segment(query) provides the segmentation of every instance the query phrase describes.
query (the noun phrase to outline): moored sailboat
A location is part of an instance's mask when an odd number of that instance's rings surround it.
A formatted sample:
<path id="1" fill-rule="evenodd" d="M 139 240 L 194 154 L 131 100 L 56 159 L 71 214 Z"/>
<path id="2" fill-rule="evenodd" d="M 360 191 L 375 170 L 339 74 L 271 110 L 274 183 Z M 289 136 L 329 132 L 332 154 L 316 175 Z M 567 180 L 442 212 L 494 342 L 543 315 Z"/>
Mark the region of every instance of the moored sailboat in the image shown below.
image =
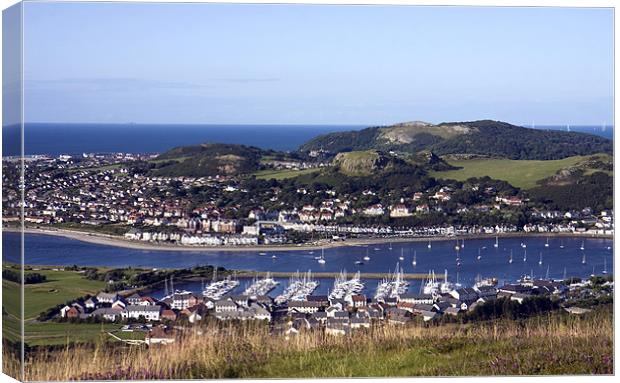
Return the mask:
<path id="1" fill-rule="evenodd" d="M 321 255 L 319 259 L 316 261 L 320 264 L 325 264 L 326 262 L 325 258 L 324 257 L 324 248 L 322 248 L 321 251 Z"/>
<path id="2" fill-rule="evenodd" d="M 541 265 L 543 264 L 542 256 L 542 252 L 540 252 L 539 257 L 539 259 L 538 264 Z"/>

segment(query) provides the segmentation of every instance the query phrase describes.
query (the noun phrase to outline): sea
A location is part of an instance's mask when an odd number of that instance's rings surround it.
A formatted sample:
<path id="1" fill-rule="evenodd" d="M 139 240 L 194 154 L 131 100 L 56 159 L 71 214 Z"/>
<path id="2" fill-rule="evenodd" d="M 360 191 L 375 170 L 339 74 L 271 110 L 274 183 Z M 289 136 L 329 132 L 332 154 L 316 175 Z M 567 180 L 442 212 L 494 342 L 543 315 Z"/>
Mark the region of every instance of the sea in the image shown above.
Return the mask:
<path id="1" fill-rule="evenodd" d="M 216 143 L 242 144 L 281 151 L 294 151 L 302 144 L 318 135 L 341 131 L 359 130 L 365 127 L 356 125 L 184 125 L 164 124 L 158 125 L 136 124 L 70 124 L 32 123 L 24 126 L 25 137 L 24 142 L 26 155 L 43 154 L 57 156 L 62 154 L 101 153 L 161 153 L 174 147 L 198 144 L 207 142 Z M 19 154 L 20 130 L 17 126 L 3 127 L 3 156 L 14 156 Z"/>
<path id="2" fill-rule="evenodd" d="M 25 234 L 25 263 L 31 265 L 134 267 L 147 268 L 185 268 L 203 265 L 221 266 L 228 269 L 279 272 L 337 272 L 346 271 L 351 275 L 358 271 L 365 273 L 389 273 L 401 269 L 406 273 L 428 273 L 433 271 L 441 279 L 446 272 L 449 280 L 467 286 L 473 285 L 477 277 L 487 278 L 496 277 L 500 283 L 513 282 L 525 275 L 541 278 L 587 277 L 593 275 L 613 274 L 613 240 L 604 238 L 560 237 L 534 237 L 530 236 L 499 238 L 498 247 L 494 247 L 495 238 L 465 239 L 463 248 L 456 252 L 456 240 L 437 240 L 431 242 L 431 249 L 425 241 L 409 242 L 381 243 L 364 246 L 347 246 L 324 249 L 325 264 L 319 264 L 316 258 L 322 254 L 320 250 L 269 251 L 265 253 L 258 251 L 238 251 L 198 250 L 194 252 L 167 250 L 139 250 L 89 243 L 63 237 L 40 234 Z M 3 232 L 2 244 L 4 261 L 19 263 L 19 233 Z M 334 279 L 319 279 L 320 285 L 314 294 L 326 294 L 333 286 Z M 176 283 L 175 288 L 198 292 L 202 286 L 200 282 Z M 366 294 L 373 295 L 378 281 L 366 279 Z M 419 292 L 421 281 L 410 281 L 409 292 Z M 281 278 L 279 287 L 271 293 L 278 294 L 288 283 L 288 278 Z M 241 292 L 250 281 L 246 279 L 240 285 L 237 292 Z M 371 258 L 362 265 L 356 264 L 367 254 Z M 156 297 L 164 291 L 154 292 Z M 460 257 L 460 266 L 455 260 Z"/>
<path id="3" fill-rule="evenodd" d="M 101 153 L 121 152 L 126 153 L 159 153 L 174 147 L 208 142 L 252 145 L 260 148 L 284 151 L 294 151 L 302 144 L 316 136 L 334 132 L 364 129 L 367 125 L 192 125 L 158 124 L 94 124 L 28 123 L 24 127 L 25 137 L 25 155 L 43 154 L 57 156 L 62 154 Z M 21 136 L 19 126 L 3 126 L 3 156 L 14 156 L 19 154 Z M 589 133 L 613 139 L 613 127 L 591 126 L 570 126 L 571 131 Z M 537 129 L 566 130 L 566 126 L 537 126 Z"/>

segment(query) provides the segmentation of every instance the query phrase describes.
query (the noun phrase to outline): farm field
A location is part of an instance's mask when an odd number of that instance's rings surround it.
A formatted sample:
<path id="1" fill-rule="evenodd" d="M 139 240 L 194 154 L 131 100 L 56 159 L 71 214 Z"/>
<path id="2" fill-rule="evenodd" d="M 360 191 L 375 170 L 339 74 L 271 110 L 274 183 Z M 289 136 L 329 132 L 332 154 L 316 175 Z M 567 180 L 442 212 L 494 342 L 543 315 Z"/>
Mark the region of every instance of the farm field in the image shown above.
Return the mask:
<path id="1" fill-rule="evenodd" d="M 524 189 L 529 189 L 537 186 L 537 181 L 552 176 L 562 169 L 578 165 L 585 160 L 589 159 L 593 156 L 575 156 L 557 160 L 520 160 L 498 159 L 478 159 L 456 160 L 446 160 L 449 164 L 463 169 L 444 171 L 436 171 L 430 172 L 431 176 L 441 179 L 452 179 L 460 181 L 464 181 L 472 177 L 477 177 L 488 176 L 492 178 L 506 181 L 516 187 Z M 592 174 L 595 170 L 586 168 L 584 174 Z M 609 158 L 609 155 L 599 155 L 603 158 Z"/>

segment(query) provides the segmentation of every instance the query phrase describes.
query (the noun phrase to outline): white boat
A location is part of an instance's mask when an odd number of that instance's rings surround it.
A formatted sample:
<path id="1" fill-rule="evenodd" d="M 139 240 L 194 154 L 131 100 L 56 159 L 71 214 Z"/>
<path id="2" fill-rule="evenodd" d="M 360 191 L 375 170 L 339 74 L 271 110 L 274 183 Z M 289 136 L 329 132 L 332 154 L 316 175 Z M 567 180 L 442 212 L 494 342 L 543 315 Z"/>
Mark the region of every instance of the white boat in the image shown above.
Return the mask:
<path id="1" fill-rule="evenodd" d="M 602 272 L 603 274 L 607 274 L 606 262 L 606 258 L 604 258 L 604 267 Z"/>
<path id="2" fill-rule="evenodd" d="M 437 281 L 434 270 L 430 270 L 427 278 L 426 281 L 423 286 L 423 293 L 435 296 L 439 294 L 440 288 L 440 283 Z"/>
<path id="3" fill-rule="evenodd" d="M 368 248 L 366 248 L 366 254 L 363 258 L 364 261 L 369 261 L 370 259 L 369 255 L 368 254 Z"/>
<path id="4" fill-rule="evenodd" d="M 392 246 L 392 242 L 389 242 L 389 248 L 387 248 L 391 251 L 393 249 Z"/>
<path id="5" fill-rule="evenodd" d="M 542 256 L 542 252 L 540 252 L 538 264 L 541 265 L 543 264 Z"/>
<path id="6" fill-rule="evenodd" d="M 580 248 L 581 250 L 585 250 L 585 241 L 582 241 L 581 247 Z"/>
<path id="7" fill-rule="evenodd" d="M 549 247 L 549 237 L 547 237 L 546 242 L 544 246 L 547 247 Z"/>
<path id="8" fill-rule="evenodd" d="M 428 249 L 431 249 L 432 247 L 430 239 L 427 246 Z"/>
<path id="9" fill-rule="evenodd" d="M 477 260 L 480 260 L 482 257 L 481 253 L 481 249 L 479 247 L 478 251 Z"/>
<path id="10" fill-rule="evenodd" d="M 439 286 L 439 291 L 443 294 L 445 294 L 451 292 L 455 287 L 453 283 L 448 281 L 448 272 L 446 269 L 444 272 L 444 280 Z"/>
<path id="11" fill-rule="evenodd" d="M 402 268 L 399 267 L 399 262 L 396 265 L 396 270 L 391 278 L 384 279 L 378 284 L 375 295 L 375 299 L 379 301 L 385 300 L 387 298 L 398 298 L 402 294 L 406 293 L 409 283 L 402 278 L 404 274 Z"/>
<path id="12" fill-rule="evenodd" d="M 324 250 L 322 247 L 321 252 L 322 252 L 320 258 L 316 261 L 320 264 L 325 264 L 326 262 L 326 260 L 324 258 Z"/>
<path id="13" fill-rule="evenodd" d="M 496 248 L 498 248 L 499 245 L 498 240 L 498 236 L 496 236 L 494 246 Z"/>
<path id="14" fill-rule="evenodd" d="M 561 243 L 559 247 L 562 249 L 564 248 L 563 240 L 561 240 Z"/>
<path id="15" fill-rule="evenodd" d="M 268 254 L 264 252 L 259 252 L 259 256 L 265 256 Z"/>
<path id="16" fill-rule="evenodd" d="M 414 250 L 414 255 L 412 263 L 413 266 L 416 266 L 417 264 L 417 251 Z"/>
<path id="17" fill-rule="evenodd" d="M 525 243 L 521 242 L 521 246 L 522 248 L 526 248 L 527 246 Z"/>
<path id="18" fill-rule="evenodd" d="M 480 274 L 478 274 L 475 280 L 475 285 L 476 287 L 487 286 L 495 286 L 499 283 L 498 282 L 497 278 L 484 278 L 484 279 L 480 277 Z"/>
<path id="19" fill-rule="evenodd" d="M 526 262 L 527 260 L 527 251 L 524 251 L 523 261 Z"/>
<path id="20" fill-rule="evenodd" d="M 582 257 L 582 261 L 581 262 L 582 264 L 586 264 L 587 263 L 586 258 L 586 254 L 584 253 Z"/>
<path id="21" fill-rule="evenodd" d="M 401 248 L 401 255 L 399 256 L 399 260 L 402 261 L 404 260 L 404 248 Z"/>
<path id="22" fill-rule="evenodd" d="M 513 254 L 512 249 L 510 254 L 508 263 L 511 264 L 513 263 Z"/>
<path id="23" fill-rule="evenodd" d="M 464 249 L 465 247 L 465 242 L 463 238 L 461 245 L 461 249 Z"/>
<path id="24" fill-rule="evenodd" d="M 460 247 L 458 239 L 456 241 L 455 250 L 458 250 L 456 251 L 460 250 Z"/>

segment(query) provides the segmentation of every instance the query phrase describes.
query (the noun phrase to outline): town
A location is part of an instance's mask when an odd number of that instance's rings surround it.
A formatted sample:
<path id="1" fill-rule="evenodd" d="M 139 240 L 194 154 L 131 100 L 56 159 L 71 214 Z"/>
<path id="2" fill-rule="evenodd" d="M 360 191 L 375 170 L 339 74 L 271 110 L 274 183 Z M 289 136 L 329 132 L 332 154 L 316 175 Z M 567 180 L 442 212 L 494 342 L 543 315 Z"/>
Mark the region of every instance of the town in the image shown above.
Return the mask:
<path id="1" fill-rule="evenodd" d="M 525 276 L 515 283 L 506 283 L 500 287 L 494 278 L 478 278 L 472 288 L 449 282 L 447 274 L 441 277 L 430 271 L 419 293 L 406 292 L 408 284 L 399 271 L 381 281 L 373 298 L 363 294 L 364 286 L 359 273 L 349 278 L 344 272 L 336 278 L 330 295 L 312 295 L 318 284 L 309 272 L 291 277 L 288 288 L 276 298 L 266 295 L 279 283 L 267 275 L 264 279 L 256 279 L 240 294 L 230 293 L 240 283 L 230 276 L 213 282 L 198 294 L 183 290 L 174 290 L 172 279 L 166 282 L 165 296 L 160 299 L 136 292 L 126 294 L 101 292 L 97 295 L 80 298 L 61 307 L 50 320 L 78 322 L 106 321 L 118 323 L 122 332 L 144 332 L 146 344 L 169 344 L 175 342 L 179 334 L 190 326 L 212 321 L 238 323 L 248 321 L 260 321 L 266 323 L 274 334 L 290 337 L 307 330 L 322 331 L 330 335 L 344 335 L 373 326 L 393 325 L 397 326 L 415 323 L 442 323 L 462 320 L 490 319 L 483 315 L 496 315 L 510 305 L 513 314 L 532 315 L 546 311 L 562 309 L 571 314 L 579 315 L 591 311 L 586 306 L 611 302 L 614 286 L 613 278 L 593 276 L 589 279 L 569 278 L 561 280 L 539 279 Z"/>
<path id="2" fill-rule="evenodd" d="M 612 236 L 613 230 L 613 210 L 594 211 L 590 208 L 562 211 L 531 202 L 525 195 L 503 182 L 487 179 L 456 184 L 444 182 L 423 190 L 381 191 L 376 187 L 346 191 L 320 184 L 301 186 L 291 182 L 234 176 L 184 177 L 168 177 L 147 175 L 140 165 L 157 158 L 156 154 L 119 154 L 95 154 L 48 156 L 31 156 L 26 159 L 24 212 L 26 227 L 59 228 L 111 235 L 130 241 L 160 244 L 212 247 L 296 244 L 317 244 L 349 238 L 384 238 L 517 233 L 562 233 Z M 5 186 L 3 204 L 4 212 L 3 219 L 7 227 L 18 221 L 20 205 L 18 189 Z M 324 168 L 325 162 L 289 161 L 269 161 L 265 166 L 273 170 L 299 171 Z M 18 185 L 17 162 L 3 161 L 3 185 Z"/>

